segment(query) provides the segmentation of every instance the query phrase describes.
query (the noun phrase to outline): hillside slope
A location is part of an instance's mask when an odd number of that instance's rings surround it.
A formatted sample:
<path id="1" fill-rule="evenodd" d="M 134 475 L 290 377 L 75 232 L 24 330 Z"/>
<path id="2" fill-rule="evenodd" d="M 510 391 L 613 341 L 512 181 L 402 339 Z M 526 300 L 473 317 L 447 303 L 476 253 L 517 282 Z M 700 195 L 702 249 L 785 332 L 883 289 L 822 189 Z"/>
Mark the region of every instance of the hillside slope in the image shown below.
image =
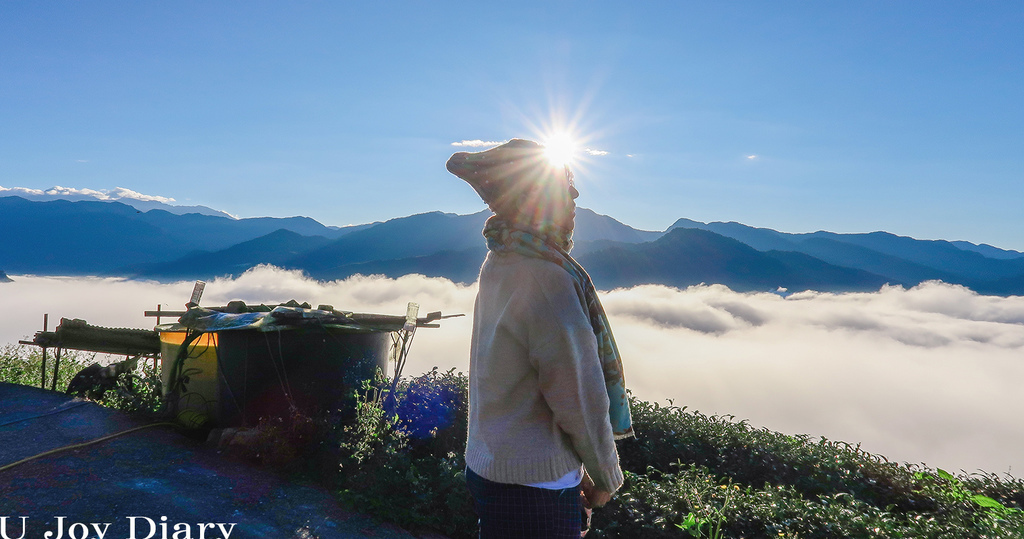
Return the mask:
<path id="1" fill-rule="evenodd" d="M 261 263 L 302 271 L 316 279 L 336 279 L 363 272 L 394 277 L 415 273 L 472 283 L 485 253 L 481 230 L 491 214 L 487 209 L 470 215 L 432 212 L 349 227 L 328 227 L 306 217 L 237 219 L 216 215 L 182 214 L 156 209 L 145 212 L 118 202 L 78 201 L 33 202 L 17 197 L 0 198 L 0 266 L 12 273 L 55 275 L 109 275 L 164 279 L 202 279 L 239 274 Z M 984 245 L 936 240 L 919 240 L 883 232 L 860 234 L 815 233 L 793 234 L 731 222 L 704 223 L 680 218 L 666 233 L 639 230 L 585 208 L 577 208 L 574 253 L 591 272 L 599 286 L 606 288 L 648 283 L 681 286 L 717 282 L 739 290 L 812 289 L 824 291 L 872 290 L 886 283 L 911 287 L 927 280 L 941 280 L 992 295 L 1024 295 L 1024 254 Z"/>
<path id="2" fill-rule="evenodd" d="M 764 253 L 736 240 L 706 230 L 677 228 L 653 242 L 634 245 L 620 244 L 582 254 L 579 259 L 600 289 L 625 287 L 646 283 L 656 283 L 679 287 L 683 287 L 703 283 L 721 283 L 735 290 L 774 290 L 780 287 L 793 291 L 811 288 L 839 290 L 875 290 L 887 282 L 886 278 L 865 271 L 831 265 L 804 254 L 778 251 Z"/>
<path id="3" fill-rule="evenodd" d="M 281 229 L 264 236 L 234 245 L 226 249 L 213 252 L 197 252 L 172 261 L 127 268 L 123 271 L 136 277 L 182 279 L 208 279 L 215 276 L 237 276 L 251 268 L 261 264 L 282 265 L 289 259 L 327 244 L 330 240 L 322 236 L 304 236 L 289 230 Z"/>
<path id="4" fill-rule="evenodd" d="M 885 277 L 889 282 L 913 285 L 928 280 L 937 280 L 967 286 L 975 290 L 998 295 L 1024 294 L 1024 288 L 1019 283 L 1024 281 L 1024 254 L 984 245 L 940 240 L 923 240 L 882 232 L 843 234 L 824 231 L 797 234 L 752 227 L 734 222 L 703 223 L 686 219 L 680 219 L 668 229 L 695 229 L 711 231 L 743 242 L 760 251 L 780 250 L 804 253 L 834 265 L 863 270 Z"/>

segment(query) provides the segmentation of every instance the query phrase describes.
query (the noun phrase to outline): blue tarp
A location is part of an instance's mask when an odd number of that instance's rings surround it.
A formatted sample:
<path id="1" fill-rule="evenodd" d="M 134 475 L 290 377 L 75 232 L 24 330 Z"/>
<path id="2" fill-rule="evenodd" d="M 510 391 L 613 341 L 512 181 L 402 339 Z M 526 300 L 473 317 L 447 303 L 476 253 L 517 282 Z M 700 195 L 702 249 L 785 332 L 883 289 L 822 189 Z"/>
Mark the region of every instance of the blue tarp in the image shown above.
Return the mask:
<path id="1" fill-rule="evenodd" d="M 260 331 L 278 331 L 310 326 L 358 331 L 393 331 L 401 329 L 404 318 L 378 315 L 361 315 L 343 312 L 284 306 L 277 306 L 269 312 L 256 312 L 228 313 L 197 307 L 191 309 L 181 317 L 177 323 L 160 325 L 155 329 L 159 332 L 193 330 L 211 332 L 252 329 Z"/>

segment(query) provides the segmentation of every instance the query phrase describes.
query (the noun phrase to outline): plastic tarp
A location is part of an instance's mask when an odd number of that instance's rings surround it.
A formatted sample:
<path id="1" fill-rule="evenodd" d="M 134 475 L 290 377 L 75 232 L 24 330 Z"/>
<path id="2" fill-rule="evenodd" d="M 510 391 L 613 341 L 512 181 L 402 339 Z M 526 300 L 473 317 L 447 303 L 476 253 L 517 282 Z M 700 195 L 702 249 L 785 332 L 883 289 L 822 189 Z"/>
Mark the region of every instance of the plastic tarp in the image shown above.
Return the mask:
<path id="1" fill-rule="evenodd" d="M 394 331 L 402 328 L 404 317 L 375 315 L 363 315 L 334 311 L 284 306 L 277 306 L 269 312 L 256 312 L 228 313 L 198 307 L 190 309 L 176 323 L 157 326 L 157 332 L 193 330 L 204 332 L 215 332 L 237 330 L 279 331 L 304 327 L 319 327 L 371 332 L 386 331 Z"/>

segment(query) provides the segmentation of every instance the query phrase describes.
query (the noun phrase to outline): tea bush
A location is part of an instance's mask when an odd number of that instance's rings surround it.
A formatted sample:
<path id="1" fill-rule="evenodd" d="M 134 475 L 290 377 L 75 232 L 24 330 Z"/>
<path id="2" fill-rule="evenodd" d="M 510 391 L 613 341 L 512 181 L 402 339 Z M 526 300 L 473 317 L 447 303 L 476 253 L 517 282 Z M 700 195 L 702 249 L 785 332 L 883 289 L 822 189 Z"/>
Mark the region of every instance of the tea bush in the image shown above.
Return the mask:
<path id="1" fill-rule="evenodd" d="M 379 388 L 388 385 L 379 380 L 377 384 L 366 384 L 357 397 L 355 420 L 341 427 L 339 437 L 340 459 L 339 498 L 357 509 L 413 530 L 434 530 L 454 537 L 475 536 L 475 517 L 465 485 L 463 450 L 465 444 L 468 397 L 468 379 L 452 370 L 442 373 L 435 369 L 416 378 L 401 381 L 398 388 L 396 413 L 385 413 Z"/>
<path id="2" fill-rule="evenodd" d="M 708 416 L 679 407 L 643 401 L 630 396 L 637 438 L 617 442 L 626 482 L 608 506 L 595 511 L 591 538 L 679 537 L 924 538 L 1024 538 L 1024 480 L 987 473 L 957 475 L 924 466 L 894 463 L 845 442 L 790 435 L 757 428 L 728 416 Z M 313 477 L 333 488 L 342 502 L 415 532 L 435 531 L 456 538 L 475 537 L 476 520 L 465 484 L 463 450 L 467 433 L 468 379 L 463 373 L 436 370 L 399 381 L 392 410 L 383 408 L 388 384 L 383 378 L 365 385 L 357 395 L 354 420 L 328 414 L 312 418 L 300 416 L 265 421 L 263 441 L 254 445 L 252 457 L 262 464 Z M 38 385 L 39 352 L 9 346 L 0 350 L 0 381 Z M 90 359 L 67 353 L 63 359 L 59 389 Z M 134 405 L 106 403 L 128 408 Z"/>
<path id="3" fill-rule="evenodd" d="M 817 538 L 946 537 L 1001 538 L 1024 537 L 1023 481 L 991 474 L 954 476 L 941 470 L 895 463 L 844 442 L 787 435 L 754 427 L 730 417 L 708 415 L 630 398 L 638 438 L 618 442 L 626 482 L 609 505 L 595 512 L 593 538 L 674 537 L 790 537 Z M 374 399 L 362 395 L 356 426 L 346 430 L 342 461 L 346 471 L 342 499 L 413 531 L 434 530 L 456 538 L 475 537 L 475 516 L 464 483 L 462 449 L 465 443 L 468 382 L 464 374 L 434 371 L 400 383 L 395 415 L 388 417 Z"/>

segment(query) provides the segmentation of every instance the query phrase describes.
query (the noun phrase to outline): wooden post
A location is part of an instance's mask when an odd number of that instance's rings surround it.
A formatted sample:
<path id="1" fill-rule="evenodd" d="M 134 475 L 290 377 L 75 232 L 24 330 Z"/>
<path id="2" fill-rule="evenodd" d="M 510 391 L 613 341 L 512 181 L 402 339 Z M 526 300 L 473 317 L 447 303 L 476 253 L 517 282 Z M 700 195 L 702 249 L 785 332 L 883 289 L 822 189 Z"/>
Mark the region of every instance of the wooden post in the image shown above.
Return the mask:
<path id="1" fill-rule="evenodd" d="M 59 369 L 59 364 L 62 348 L 58 346 L 55 354 L 54 369 L 53 378 L 52 380 L 51 391 L 55 391 L 58 377 Z"/>
<path id="2" fill-rule="evenodd" d="M 162 304 L 158 304 L 157 308 L 156 325 L 159 326 L 160 324 L 161 315 L 160 315 L 162 308 Z M 155 371 L 159 372 L 158 361 L 159 356 L 153 357 L 153 365 Z"/>
<path id="3" fill-rule="evenodd" d="M 46 383 L 46 355 L 47 349 L 44 345 L 42 348 L 41 381 L 41 389 L 45 389 Z M 44 326 L 43 330 L 44 332 L 48 331 L 48 312 L 44 316 Z"/>
<path id="4" fill-rule="evenodd" d="M 153 358 L 153 370 L 160 372 L 160 366 L 156 364 L 161 360 L 157 359 L 162 357 L 161 356 L 157 356 Z M 157 325 L 160 326 L 160 311 L 163 304 L 161 303 L 157 303 Z"/>

